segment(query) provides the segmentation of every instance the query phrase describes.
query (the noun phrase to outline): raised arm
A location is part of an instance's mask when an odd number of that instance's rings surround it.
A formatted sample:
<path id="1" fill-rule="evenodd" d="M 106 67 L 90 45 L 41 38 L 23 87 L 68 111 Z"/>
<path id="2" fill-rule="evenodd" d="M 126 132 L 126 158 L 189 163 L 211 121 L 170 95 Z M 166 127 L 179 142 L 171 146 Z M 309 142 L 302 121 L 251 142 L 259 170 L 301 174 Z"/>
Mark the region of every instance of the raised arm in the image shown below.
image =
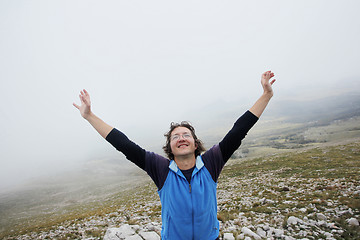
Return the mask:
<path id="1" fill-rule="evenodd" d="M 105 137 L 110 133 L 113 128 L 98 117 L 91 111 L 91 105 L 90 96 L 88 92 L 84 89 L 85 90 L 81 91 L 79 96 L 80 98 L 81 104 L 80 106 L 74 103 L 73 104 L 80 112 L 81 116 L 88 121 L 103 138 L 107 138 Z"/>
<path id="2" fill-rule="evenodd" d="M 262 114 L 273 95 L 272 84 L 277 80 L 273 79 L 272 80 L 270 79 L 274 77 L 274 75 L 275 74 L 270 71 L 266 71 L 268 72 L 263 73 L 261 79 L 261 84 L 263 88 L 264 91 L 262 95 L 249 110 L 251 112 L 256 116 L 259 118 Z"/>
<path id="3" fill-rule="evenodd" d="M 107 140 L 111 144 L 119 151 L 123 153 L 126 157 L 128 159 L 144 170 L 145 170 L 145 150 L 127 138 L 127 136 L 118 130 L 112 127 L 106 123 L 98 117 L 91 111 L 91 107 L 90 96 L 88 92 L 84 89 L 85 90 L 81 91 L 79 96 L 80 98 L 81 104 L 80 106 L 74 103 L 73 104 L 80 112 L 81 116 L 89 122 L 103 138 Z"/>
<path id="4" fill-rule="evenodd" d="M 261 82 L 264 92 L 260 98 L 256 102 L 253 106 L 236 121 L 233 127 L 227 134 L 219 144 L 223 157 L 224 161 L 226 162 L 234 152 L 238 149 L 241 144 L 242 139 L 246 136 L 247 132 L 251 129 L 261 115 L 265 109 L 272 96 L 273 96 L 272 85 L 276 79 L 270 80 L 274 75 L 270 70 L 262 74 Z"/>

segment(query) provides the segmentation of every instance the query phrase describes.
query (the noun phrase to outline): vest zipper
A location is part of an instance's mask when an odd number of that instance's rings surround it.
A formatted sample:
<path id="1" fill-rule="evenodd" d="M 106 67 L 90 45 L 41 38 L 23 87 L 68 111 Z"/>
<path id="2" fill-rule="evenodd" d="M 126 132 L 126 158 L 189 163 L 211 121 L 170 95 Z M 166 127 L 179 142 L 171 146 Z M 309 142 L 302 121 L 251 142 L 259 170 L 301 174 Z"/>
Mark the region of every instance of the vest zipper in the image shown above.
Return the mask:
<path id="1" fill-rule="evenodd" d="M 192 204 L 191 210 L 192 208 L 191 212 L 192 210 L 192 240 L 194 240 L 194 233 L 195 235 L 194 228 L 194 208 L 192 199 L 191 188 L 191 183 L 189 183 L 189 190 L 191 201 L 191 206 Z"/>

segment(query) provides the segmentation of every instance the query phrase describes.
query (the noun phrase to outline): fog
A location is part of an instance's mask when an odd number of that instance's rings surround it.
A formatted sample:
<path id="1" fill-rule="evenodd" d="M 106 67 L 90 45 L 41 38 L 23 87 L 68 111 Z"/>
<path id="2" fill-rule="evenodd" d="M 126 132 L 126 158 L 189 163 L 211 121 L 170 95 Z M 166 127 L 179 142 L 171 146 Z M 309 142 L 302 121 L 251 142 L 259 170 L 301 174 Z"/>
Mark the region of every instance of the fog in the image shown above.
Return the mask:
<path id="1" fill-rule="evenodd" d="M 123 131 L 133 140 L 146 149 L 159 150 L 164 140 L 163 135 L 172 121 L 190 120 L 201 133 L 206 131 L 206 120 L 211 121 L 219 117 L 218 106 L 234 106 L 233 120 L 251 106 L 262 93 L 260 82 L 261 73 L 267 70 L 275 71 L 274 100 L 269 105 L 289 99 L 302 101 L 359 90 L 360 22 L 359 1 L 208 1 L 44 1 L 2 1 L 0 3 L 0 119 L 2 127 L 0 143 L 0 189 L 7 189 L 37 177 L 56 174 L 62 171 L 81 167 L 85 162 L 97 159 L 123 157 L 99 136 L 71 104 L 80 102 L 78 96 L 80 90 L 87 89 L 91 96 L 93 112 L 109 124 Z"/>

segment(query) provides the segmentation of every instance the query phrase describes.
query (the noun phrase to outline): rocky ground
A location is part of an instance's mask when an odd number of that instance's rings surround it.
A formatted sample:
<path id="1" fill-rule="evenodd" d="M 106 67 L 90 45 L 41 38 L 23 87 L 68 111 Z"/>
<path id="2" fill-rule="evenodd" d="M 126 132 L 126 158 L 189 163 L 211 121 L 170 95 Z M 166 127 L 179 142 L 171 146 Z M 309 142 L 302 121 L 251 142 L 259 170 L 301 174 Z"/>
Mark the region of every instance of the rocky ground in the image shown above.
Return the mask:
<path id="1" fill-rule="evenodd" d="M 220 177 L 218 187 L 218 218 L 220 222 L 221 239 L 360 239 L 360 143 L 356 142 L 347 145 L 328 147 L 320 147 L 304 151 L 269 156 L 255 159 L 239 160 L 229 162 Z M 67 220 L 50 228 L 29 232 L 25 234 L 9 236 L 3 239 L 149 239 L 160 239 L 161 221 L 160 202 L 153 184 L 149 183 L 146 187 L 139 188 L 124 198 L 122 202 L 113 203 L 111 210 L 106 213 L 91 216 L 80 219 Z"/>

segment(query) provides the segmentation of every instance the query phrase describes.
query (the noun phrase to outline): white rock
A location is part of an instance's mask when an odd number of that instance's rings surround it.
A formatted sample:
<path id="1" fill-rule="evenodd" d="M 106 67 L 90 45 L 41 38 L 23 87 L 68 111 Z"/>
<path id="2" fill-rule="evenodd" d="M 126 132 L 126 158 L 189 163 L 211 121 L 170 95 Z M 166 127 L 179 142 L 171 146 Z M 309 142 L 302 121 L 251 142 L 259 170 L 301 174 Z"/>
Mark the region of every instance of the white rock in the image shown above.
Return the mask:
<path id="1" fill-rule="evenodd" d="M 296 239 L 290 236 L 286 236 L 285 235 L 284 240 L 296 240 Z"/>
<path id="2" fill-rule="evenodd" d="M 303 236 L 304 236 L 304 237 L 308 235 L 308 232 L 303 230 L 300 230 L 298 233 L 298 235 Z"/>
<path id="3" fill-rule="evenodd" d="M 335 223 L 328 223 L 328 227 L 332 229 L 338 229 L 340 228 L 336 226 Z"/>
<path id="4" fill-rule="evenodd" d="M 108 228 L 105 234 L 103 239 L 106 240 L 117 240 L 121 238 L 125 238 L 125 237 L 122 233 L 120 229 L 121 228 Z"/>
<path id="5" fill-rule="evenodd" d="M 241 231 L 245 234 L 243 235 L 247 235 L 256 239 L 256 240 L 260 240 L 261 238 L 261 237 L 252 231 L 248 228 L 247 227 L 243 227 Z"/>
<path id="6" fill-rule="evenodd" d="M 274 231 L 275 237 L 280 238 L 281 238 L 284 233 L 284 231 L 280 229 L 275 229 Z"/>
<path id="7" fill-rule="evenodd" d="M 244 240 L 252 240 L 251 237 L 247 236 L 246 236 Z"/>
<path id="8" fill-rule="evenodd" d="M 343 210 L 345 211 L 336 211 L 337 215 L 339 215 L 340 216 L 348 213 L 348 210 Z"/>
<path id="9" fill-rule="evenodd" d="M 308 210 L 305 208 L 301 208 L 298 210 L 304 213 Z"/>
<path id="10" fill-rule="evenodd" d="M 148 240 L 160 240 L 160 236 L 155 232 L 151 231 L 153 232 L 139 232 L 139 234 L 143 239 Z"/>
<path id="11" fill-rule="evenodd" d="M 135 231 L 131 228 L 129 224 L 125 224 L 118 228 L 108 228 L 104 236 L 104 240 L 117 240 L 123 238 L 129 237 L 135 235 Z"/>
<path id="12" fill-rule="evenodd" d="M 349 208 L 348 211 L 352 216 L 354 214 L 351 208 Z"/>
<path id="13" fill-rule="evenodd" d="M 138 235 L 136 234 L 131 236 L 125 237 L 125 240 L 144 240 Z"/>
<path id="14" fill-rule="evenodd" d="M 316 213 L 317 219 L 322 220 L 326 220 L 327 219 L 325 215 L 321 213 Z"/>
<path id="15" fill-rule="evenodd" d="M 267 225 L 264 225 L 263 228 L 263 230 L 267 231 L 271 228 Z"/>
<path id="16" fill-rule="evenodd" d="M 322 226 L 326 227 L 327 225 L 326 221 L 320 220 L 322 221 L 318 221 L 317 224 L 318 226 Z"/>
<path id="17" fill-rule="evenodd" d="M 140 238 L 140 236 L 136 234 L 128 237 L 125 237 L 125 240 L 143 240 L 141 236 Z"/>
<path id="18" fill-rule="evenodd" d="M 359 226 L 359 221 L 355 218 L 349 218 L 351 219 L 347 219 L 348 224 L 354 226 Z"/>
<path id="19" fill-rule="evenodd" d="M 155 230 L 155 226 L 151 224 L 147 224 L 144 228 L 149 231 L 154 231 Z"/>
<path id="20" fill-rule="evenodd" d="M 312 226 L 316 226 L 317 222 L 311 219 L 307 222 Z"/>
<path id="21" fill-rule="evenodd" d="M 238 235 L 236 239 L 239 240 L 243 240 L 245 237 L 246 236 L 242 233 Z"/>
<path id="22" fill-rule="evenodd" d="M 236 227 L 234 226 L 229 226 L 227 229 L 227 231 L 234 232 L 232 231 L 236 231 Z"/>
<path id="23" fill-rule="evenodd" d="M 332 238 L 333 236 L 333 234 L 328 232 L 325 232 L 324 234 L 326 237 L 326 239 Z"/>
<path id="24" fill-rule="evenodd" d="M 223 240 L 235 240 L 235 239 L 232 233 L 224 233 Z"/>
<path id="25" fill-rule="evenodd" d="M 269 230 L 267 232 L 267 236 L 268 238 L 272 238 L 273 236 L 272 237 L 274 230 L 274 228 L 273 227 L 269 227 Z"/>
<path id="26" fill-rule="evenodd" d="M 135 231 L 139 230 L 140 228 L 140 226 L 138 225 L 130 225 L 131 228 Z"/>
<path id="27" fill-rule="evenodd" d="M 259 227 L 258 229 L 257 227 L 257 232 L 256 232 L 260 237 L 265 238 L 266 237 L 266 233 L 263 229 Z"/>
<path id="28" fill-rule="evenodd" d="M 287 220 L 287 224 L 290 225 L 296 225 L 299 221 L 300 219 L 296 217 L 292 216 L 290 216 Z"/>

